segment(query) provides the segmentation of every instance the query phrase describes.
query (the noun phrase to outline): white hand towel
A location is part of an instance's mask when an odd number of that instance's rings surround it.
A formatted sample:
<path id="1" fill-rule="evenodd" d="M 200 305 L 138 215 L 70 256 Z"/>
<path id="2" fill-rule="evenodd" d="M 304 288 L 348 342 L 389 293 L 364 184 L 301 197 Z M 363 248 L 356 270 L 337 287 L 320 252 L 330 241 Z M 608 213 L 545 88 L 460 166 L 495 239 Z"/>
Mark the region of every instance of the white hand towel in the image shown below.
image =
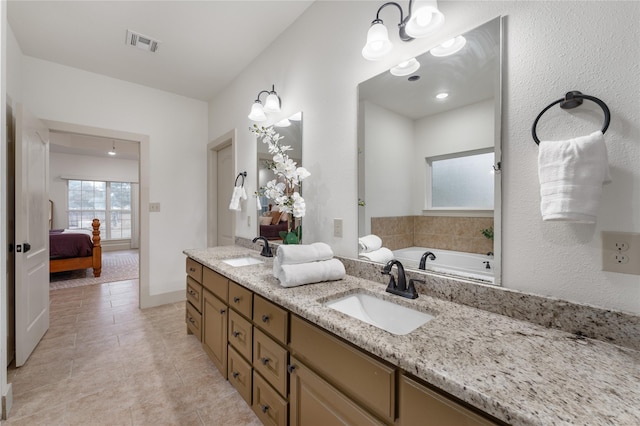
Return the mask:
<path id="1" fill-rule="evenodd" d="M 281 266 L 281 271 L 278 278 L 282 287 L 291 287 L 309 284 L 342 279 L 346 274 L 344 266 L 338 259 L 332 259 L 328 260 L 297 264 L 289 264 Z"/>
<path id="2" fill-rule="evenodd" d="M 242 187 L 241 185 L 240 190 L 240 198 L 243 200 L 247 200 L 248 197 L 247 196 L 246 191 L 243 185 Z"/>
<path id="3" fill-rule="evenodd" d="M 603 184 L 611 181 L 608 164 L 607 151 L 602 131 L 597 131 L 590 135 L 562 141 L 540 141 L 539 148 L 538 166 L 541 197 L 541 210 L 543 221 L 566 221 L 588 223 L 595 223 Z"/>
<path id="4" fill-rule="evenodd" d="M 260 195 L 256 194 L 256 204 L 257 210 L 262 210 L 262 206 L 260 200 Z"/>
<path id="5" fill-rule="evenodd" d="M 365 253 L 360 253 L 358 258 L 365 259 L 375 262 L 385 263 L 389 261 L 394 259 L 394 255 L 392 251 L 385 247 L 381 247 L 380 249 Z"/>
<path id="6" fill-rule="evenodd" d="M 241 209 L 240 207 L 241 187 L 236 186 L 234 188 L 229 206 L 229 210 L 240 211 Z"/>
<path id="7" fill-rule="evenodd" d="M 374 251 L 380 249 L 382 246 L 382 242 L 381 238 L 376 235 L 371 234 L 366 236 L 359 238 L 359 247 L 361 253 L 366 253 Z"/>
<path id="8" fill-rule="evenodd" d="M 333 252 L 331 248 L 328 244 L 319 242 L 306 245 L 300 245 L 296 244 L 286 245 L 280 245 L 277 251 L 277 255 L 280 265 L 307 263 L 308 262 L 328 260 L 333 257 Z"/>

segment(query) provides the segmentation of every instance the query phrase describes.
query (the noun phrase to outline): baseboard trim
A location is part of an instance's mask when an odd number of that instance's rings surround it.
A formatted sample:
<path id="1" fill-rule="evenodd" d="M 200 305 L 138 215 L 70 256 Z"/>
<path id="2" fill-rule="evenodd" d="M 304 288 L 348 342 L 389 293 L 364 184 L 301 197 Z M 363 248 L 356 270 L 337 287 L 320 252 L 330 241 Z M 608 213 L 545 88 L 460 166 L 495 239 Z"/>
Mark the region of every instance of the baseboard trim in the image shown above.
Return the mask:
<path id="1" fill-rule="evenodd" d="M 178 291 L 158 294 L 156 295 L 141 295 L 140 304 L 140 308 L 142 309 L 154 307 L 166 304 L 174 303 L 186 300 L 185 290 L 180 290 Z"/>
<path id="2" fill-rule="evenodd" d="M 7 420 L 13 403 L 12 388 L 12 383 L 7 383 L 6 393 L 2 397 L 2 420 Z"/>

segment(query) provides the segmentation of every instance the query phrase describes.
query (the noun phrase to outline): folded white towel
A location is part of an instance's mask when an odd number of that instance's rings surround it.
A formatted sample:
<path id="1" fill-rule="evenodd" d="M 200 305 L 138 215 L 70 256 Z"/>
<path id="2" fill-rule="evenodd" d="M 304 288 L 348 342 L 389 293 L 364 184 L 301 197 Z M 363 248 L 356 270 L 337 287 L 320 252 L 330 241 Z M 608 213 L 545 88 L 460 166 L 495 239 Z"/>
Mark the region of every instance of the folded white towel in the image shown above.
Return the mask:
<path id="1" fill-rule="evenodd" d="M 286 245 L 280 245 L 277 251 L 277 255 L 280 265 L 297 264 L 317 261 L 328 260 L 333 257 L 333 252 L 331 248 L 328 244 L 319 242 L 306 245 L 300 245 L 296 244 Z"/>
<path id="2" fill-rule="evenodd" d="M 389 249 L 385 247 L 381 247 L 380 249 L 369 252 L 359 254 L 359 258 L 369 260 L 375 262 L 385 263 L 389 261 L 394 259 L 393 252 Z"/>
<path id="3" fill-rule="evenodd" d="M 325 260 L 306 263 L 282 265 L 278 278 L 282 287 L 291 287 L 309 284 L 342 279 L 346 274 L 344 266 L 338 259 Z"/>
<path id="4" fill-rule="evenodd" d="M 238 186 L 236 186 L 233 190 L 231 200 L 229 205 L 229 209 L 231 210 L 240 211 L 241 209 L 240 204 L 240 200 L 242 193 L 243 188 Z"/>
<path id="5" fill-rule="evenodd" d="M 359 238 L 359 249 L 361 253 L 366 253 L 374 251 L 380 249 L 382 246 L 382 242 L 381 238 L 376 235 L 370 234 L 371 235 L 364 236 Z"/>
<path id="6" fill-rule="evenodd" d="M 256 194 L 256 206 L 258 211 L 262 210 L 262 206 L 260 200 L 260 195 Z"/>
<path id="7" fill-rule="evenodd" d="M 538 166 L 541 197 L 541 210 L 543 221 L 567 221 L 589 223 L 595 223 L 603 184 L 611 181 L 608 164 L 607 151 L 603 135 L 600 130 L 587 136 L 561 141 L 540 141 L 539 148 Z"/>

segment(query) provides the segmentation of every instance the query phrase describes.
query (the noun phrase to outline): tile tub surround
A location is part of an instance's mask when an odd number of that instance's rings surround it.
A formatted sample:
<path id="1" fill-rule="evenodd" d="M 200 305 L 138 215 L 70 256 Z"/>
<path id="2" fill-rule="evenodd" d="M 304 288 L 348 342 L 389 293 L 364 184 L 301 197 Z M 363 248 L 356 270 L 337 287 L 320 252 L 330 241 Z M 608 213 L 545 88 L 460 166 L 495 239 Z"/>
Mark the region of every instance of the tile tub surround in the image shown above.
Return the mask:
<path id="1" fill-rule="evenodd" d="M 375 355 L 423 379 L 446 392 L 508 423 L 517 425 L 552 424 L 640 424 L 640 352 L 597 340 L 578 338 L 572 334 L 425 295 L 413 301 L 388 295 L 380 283 L 349 275 L 340 281 L 283 289 L 272 275 L 270 259 L 265 264 L 234 268 L 224 263 L 221 259 L 257 253 L 250 249 L 234 246 L 185 250 L 186 255 L 306 319 Z M 362 290 L 368 293 L 435 314 L 435 319 L 406 336 L 396 336 L 323 306 L 322 302 L 329 298 Z"/>

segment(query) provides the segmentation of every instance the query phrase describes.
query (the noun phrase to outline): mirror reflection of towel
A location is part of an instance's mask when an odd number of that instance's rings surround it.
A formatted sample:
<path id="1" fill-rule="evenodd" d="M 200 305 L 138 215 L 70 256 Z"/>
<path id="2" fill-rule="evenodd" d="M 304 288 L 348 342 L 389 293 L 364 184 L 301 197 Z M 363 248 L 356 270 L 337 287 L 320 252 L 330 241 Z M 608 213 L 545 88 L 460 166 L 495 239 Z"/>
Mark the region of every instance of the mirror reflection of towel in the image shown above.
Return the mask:
<path id="1" fill-rule="evenodd" d="M 386 263 L 394 258 L 393 252 L 389 249 L 385 247 L 381 247 L 380 249 L 369 252 L 359 254 L 359 258 L 381 263 Z"/>
<path id="2" fill-rule="evenodd" d="M 370 234 L 371 235 L 364 236 L 359 238 L 359 249 L 361 253 L 365 253 L 372 252 L 381 248 L 382 246 L 382 242 L 381 238 L 376 235 Z"/>

